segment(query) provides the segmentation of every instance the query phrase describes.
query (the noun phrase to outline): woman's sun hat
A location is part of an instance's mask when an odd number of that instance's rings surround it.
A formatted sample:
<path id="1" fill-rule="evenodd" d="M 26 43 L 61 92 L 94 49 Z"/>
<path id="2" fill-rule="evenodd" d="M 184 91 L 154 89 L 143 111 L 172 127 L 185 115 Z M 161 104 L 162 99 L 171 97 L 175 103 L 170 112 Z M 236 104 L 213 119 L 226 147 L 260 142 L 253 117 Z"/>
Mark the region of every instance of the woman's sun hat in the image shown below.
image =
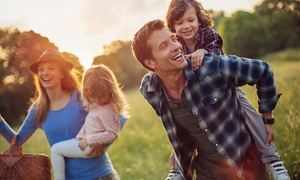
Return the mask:
<path id="1" fill-rule="evenodd" d="M 38 59 L 37 61 L 31 64 L 29 68 L 33 73 L 37 74 L 39 64 L 46 61 L 52 61 L 59 62 L 63 68 L 70 70 L 73 68 L 73 64 L 71 62 L 67 61 L 65 57 L 60 53 L 59 52 L 58 50 L 54 49 L 46 49 L 43 53 Z"/>

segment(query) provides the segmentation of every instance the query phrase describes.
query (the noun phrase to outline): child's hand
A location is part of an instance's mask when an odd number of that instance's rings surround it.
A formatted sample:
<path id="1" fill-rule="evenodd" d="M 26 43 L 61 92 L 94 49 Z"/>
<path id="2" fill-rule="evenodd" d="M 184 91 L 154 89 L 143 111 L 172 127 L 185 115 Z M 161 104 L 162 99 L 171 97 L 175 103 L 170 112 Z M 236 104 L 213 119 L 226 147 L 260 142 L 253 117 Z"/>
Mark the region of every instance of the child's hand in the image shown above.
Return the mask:
<path id="1" fill-rule="evenodd" d="M 187 58 L 185 59 L 191 58 L 191 62 L 192 68 L 193 70 L 197 70 L 202 63 L 204 56 L 204 55 L 208 53 L 205 49 L 199 49 L 194 52 L 185 56 Z"/>
<path id="2" fill-rule="evenodd" d="M 83 151 L 85 150 L 88 145 L 87 142 L 86 138 L 83 138 L 83 139 L 79 141 L 78 147 Z"/>

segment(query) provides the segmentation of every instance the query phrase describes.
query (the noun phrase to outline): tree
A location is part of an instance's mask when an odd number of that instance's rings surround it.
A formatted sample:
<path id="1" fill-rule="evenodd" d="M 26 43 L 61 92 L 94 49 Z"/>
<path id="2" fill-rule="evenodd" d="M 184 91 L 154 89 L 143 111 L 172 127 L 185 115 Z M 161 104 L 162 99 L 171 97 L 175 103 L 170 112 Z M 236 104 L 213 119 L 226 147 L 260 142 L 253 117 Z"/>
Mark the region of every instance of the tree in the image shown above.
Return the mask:
<path id="1" fill-rule="evenodd" d="M 288 48 L 292 48 L 300 46 L 300 0 L 264 0 L 261 4 L 255 7 L 255 12 L 261 16 L 267 19 L 268 25 L 273 38 L 272 43 L 273 51 L 277 51 Z"/>
<path id="2" fill-rule="evenodd" d="M 125 89 L 129 89 L 140 85 L 140 81 L 147 71 L 138 64 L 134 58 L 131 51 L 131 41 L 124 41 L 116 40 L 118 41 L 114 41 L 109 45 L 104 46 L 104 55 L 101 55 L 94 58 L 94 60 L 93 64 L 100 64 L 100 63 L 104 64 L 110 68 L 112 69 L 119 81 L 124 87 Z"/>
<path id="3" fill-rule="evenodd" d="M 213 19 L 214 24 L 212 28 L 214 28 L 216 31 L 218 28 L 219 23 L 220 25 L 220 20 L 224 18 L 225 16 L 224 14 L 226 13 L 223 11 L 217 11 L 209 10 L 209 13 L 212 17 L 212 21 Z"/>
<path id="4" fill-rule="evenodd" d="M 5 28 L 1 30 L 0 45 L 2 54 L 0 61 L 1 63 L 1 70 L 5 70 L 1 74 L 1 100 L 0 109 L 3 116 L 9 120 L 19 120 L 26 111 L 28 106 L 28 102 L 29 98 L 33 96 L 34 89 L 33 80 L 32 76 L 28 68 L 31 63 L 37 59 L 44 49 L 51 47 L 55 47 L 53 43 L 50 43 L 48 39 L 37 34 L 32 31 L 21 32 L 17 29 Z"/>
<path id="5" fill-rule="evenodd" d="M 222 19 L 220 23 L 218 31 L 223 38 L 224 42 L 223 50 L 227 54 L 234 54 L 239 56 L 243 56 L 251 58 L 256 58 L 266 54 L 269 50 L 269 44 L 271 37 L 270 38 L 266 20 L 262 18 L 257 14 L 252 14 L 248 12 L 238 11 L 230 17 Z"/>
<path id="6" fill-rule="evenodd" d="M 50 42 L 48 38 L 42 36 L 32 31 L 20 32 L 18 29 L 4 28 L 0 30 L 0 50 L 1 54 L 0 59 L 0 83 L 1 87 L 0 94 L 0 112 L 10 123 L 13 121 L 23 119 L 24 114 L 26 114 L 28 107 L 28 103 L 29 99 L 33 97 L 35 91 L 33 81 L 33 77 L 28 67 L 31 63 L 35 62 L 38 58 L 47 48 L 51 48 L 58 49 L 54 44 Z M 79 62 L 77 57 L 69 53 L 63 53 L 73 62 L 74 66 L 82 72 L 83 68 Z"/>

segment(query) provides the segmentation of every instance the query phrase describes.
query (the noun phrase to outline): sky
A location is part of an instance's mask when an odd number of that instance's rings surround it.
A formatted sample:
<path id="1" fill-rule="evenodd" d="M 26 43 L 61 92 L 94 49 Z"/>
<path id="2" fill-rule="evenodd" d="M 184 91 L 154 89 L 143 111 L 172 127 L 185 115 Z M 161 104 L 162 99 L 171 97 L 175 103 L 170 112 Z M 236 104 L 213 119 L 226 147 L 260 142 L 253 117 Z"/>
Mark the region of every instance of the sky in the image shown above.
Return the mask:
<path id="1" fill-rule="evenodd" d="M 58 47 L 61 52 L 67 51 L 77 56 L 84 67 L 87 68 L 91 65 L 94 57 L 103 54 L 103 45 L 109 45 L 112 41 L 119 40 L 132 40 L 135 33 L 142 25 L 151 20 L 156 19 L 164 19 L 170 0 L 0 0 L 0 27 L 10 27 L 17 28 L 21 31 L 31 30 L 47 38 Z M 259 4 L 264 0 L 201 0 L 203 7 L 208 10 L 221 10 L 225 11 L 226 15 L 230 15 L 238 10 L 242 10 L 252 12 L 255 5 Z"/>

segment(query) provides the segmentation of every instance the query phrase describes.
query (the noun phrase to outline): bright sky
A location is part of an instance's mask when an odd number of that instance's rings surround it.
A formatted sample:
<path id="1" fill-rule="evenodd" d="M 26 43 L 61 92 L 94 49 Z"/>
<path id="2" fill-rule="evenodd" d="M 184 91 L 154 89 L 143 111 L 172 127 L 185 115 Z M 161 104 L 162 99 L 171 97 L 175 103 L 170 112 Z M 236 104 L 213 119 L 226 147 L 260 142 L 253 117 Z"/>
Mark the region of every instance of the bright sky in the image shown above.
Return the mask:
<path id="1" fill-rule="evenodd" d="M 131 40 L 136 31 L 145 23 L 154 19 L 164 19 L 170 0 L 79 0 L 0 0 L 0 27 L 15 27 L 22 31 L 31 30 L 47 38 L 57 46 L 61 52 L 66 51 L 78 56 L 85 69 L 90 66 L 94 57 L 103 53 L 103 45 L 108 45 L 115 40 Z M 237 10 L 252 11 L 255 5 L 259 4 L 264 0 L 201 0 L 205 9 L 220 10 L 224 10 L 229 15 Z"/>

